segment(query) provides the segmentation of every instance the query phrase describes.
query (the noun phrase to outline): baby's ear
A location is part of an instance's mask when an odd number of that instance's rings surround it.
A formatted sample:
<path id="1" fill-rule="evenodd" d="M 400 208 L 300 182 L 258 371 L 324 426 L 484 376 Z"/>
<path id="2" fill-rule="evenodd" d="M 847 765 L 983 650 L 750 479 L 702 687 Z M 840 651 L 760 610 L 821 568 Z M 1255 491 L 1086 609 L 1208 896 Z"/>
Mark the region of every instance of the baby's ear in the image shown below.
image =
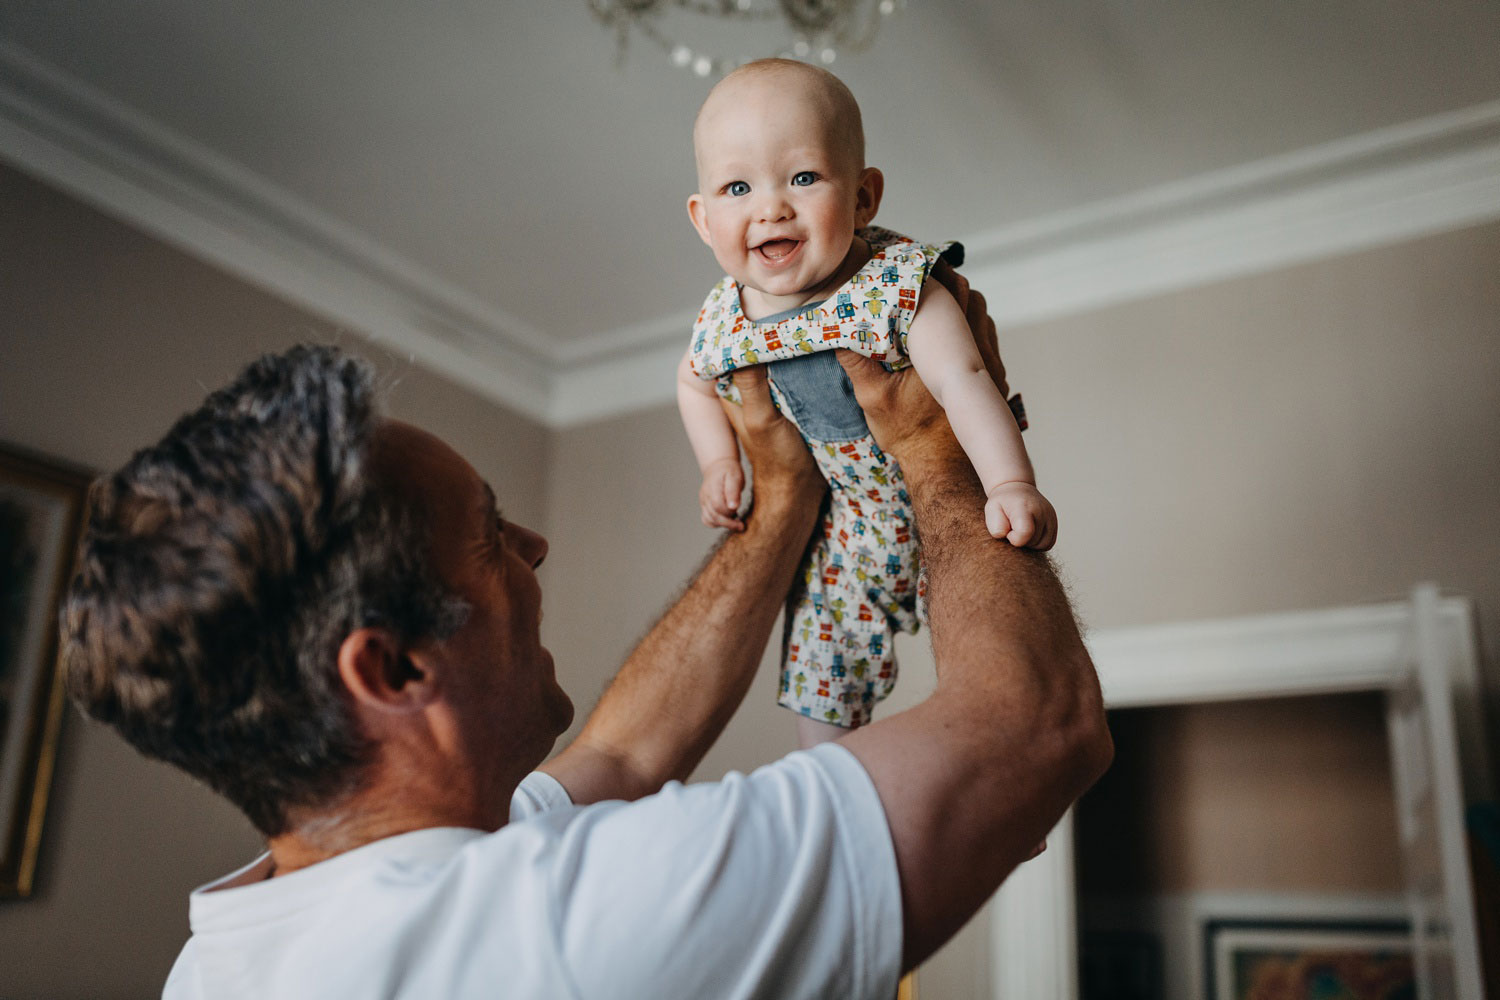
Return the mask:
<path id="1" fill-rule="evenodd" d="M 856 229 L 866 226 L 875 218 L 883 195 L 883 175 L 878 168 L 868 167 L 862 173 L 856 195 L 856 209 L 855 213 Z"/>
<path id="2" fill-rule="evenodd" d="M 707 226 L 707 220 L 706 203 L 701 194 L 696 192 L 687 199 L 687 210 L 692 224 L 703 242 L 711 246 L 710 236 Z"/>

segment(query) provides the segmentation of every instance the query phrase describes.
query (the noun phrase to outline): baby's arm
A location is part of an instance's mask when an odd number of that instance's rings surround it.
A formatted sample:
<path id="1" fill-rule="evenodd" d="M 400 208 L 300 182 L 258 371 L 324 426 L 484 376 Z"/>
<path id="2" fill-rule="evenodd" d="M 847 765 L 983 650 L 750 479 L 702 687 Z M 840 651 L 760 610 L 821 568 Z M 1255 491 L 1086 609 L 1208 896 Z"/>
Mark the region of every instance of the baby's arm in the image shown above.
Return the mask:
<path id="1" fill-rule="evenodd" d="M 1035 486 L 1035 476 L 1014 417 L 979 355 L 968 322 L 952 295 L 934 280 L 926 281 L 907 341 L 911 360 L 928 389 L 945 410 L 955 434 L 970 459 L 987 495 L 986 524 L 993 537 L 1005 538 L 1014 545 L 1046 550 L 1056 541 L 1056 516 L 1051 505 Z"/>
<path id="2" fill-rule="evenodd" d="M 700 494 L 700 510 L 705 526 L 744 531 L 744 525 L 737 515 L 744 483 L 737 440 L 711 382 L 698 378 L 690 368 L 690 351 L 682 357 L 677 374 L 677 395 L 680 413 L 703 478 Z"/>

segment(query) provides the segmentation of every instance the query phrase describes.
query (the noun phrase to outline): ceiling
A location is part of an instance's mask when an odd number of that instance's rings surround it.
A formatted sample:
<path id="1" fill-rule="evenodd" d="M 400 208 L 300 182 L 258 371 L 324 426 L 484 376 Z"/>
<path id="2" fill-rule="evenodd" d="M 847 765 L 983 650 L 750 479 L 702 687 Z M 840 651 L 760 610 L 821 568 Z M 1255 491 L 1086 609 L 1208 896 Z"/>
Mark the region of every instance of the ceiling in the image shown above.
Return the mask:
<path id="1" fill-rule="evenodd" d="M 717 270 L 685 220 L 684 201 L 694 186 L 689 139 L 691 119 L 708 86 L 639 38 L 617 66 L 612 35 L 592 19 L 585 0 L 311 3 L 300 0 L 134 0 L 128 4 L 0 0 L 0 88 L 10 96 L 0 155 L 108 204 L 107 185 L 58 167 L 15 136 L 48 115 L 52 146 L 103 144 L 114 151 L 111 169 L 154 197 L 140 161 L 218 205 L 219 242 L 202 251 L 232 266 L 247 256 L 228 245 L 261 227 L 367 282 L 337 294 L 296 284 L 309 267 L 251 261 L 243 269 L 326 311 L 378 326 L 384 314 L 360 313 L 359 303 L 400 296 L 429 310 L 427 333 L 411 341 L 441 369 L 468 367 L 499 386 L 493 394 L 545 417 L 551 404 L 524 385 L 681 336 Z M 1097 0 L 911 1 L 865 54 L 844 54 L 833 66 L 862 101 L 871 160 L 888 178 L 880 222 L 921 235 L 996 246 L 1091 205 L 1107 205 L 1315 147 L 1500 100 L 1500 5 L 1486 1 L 1315 0 L 1217 4 Z M 679 13 L 665 23 L 690 43 L 707 37 L 752 51 L 776 36 L 729 37 Z M 172 236 L 166 210 L 136 211 Z"/>

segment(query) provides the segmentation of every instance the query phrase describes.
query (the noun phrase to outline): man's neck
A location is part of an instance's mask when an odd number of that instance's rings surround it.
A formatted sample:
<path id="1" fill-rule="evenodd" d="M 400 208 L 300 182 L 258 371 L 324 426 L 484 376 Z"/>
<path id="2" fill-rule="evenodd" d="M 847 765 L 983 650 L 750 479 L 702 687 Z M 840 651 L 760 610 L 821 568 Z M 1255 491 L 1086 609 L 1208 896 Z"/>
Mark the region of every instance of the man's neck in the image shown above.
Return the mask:
<path id="1" fill-rule="evenodd" d="M 282 876 L 382 839 L 425 829 L 443 827 L 471 828 L 491 832 L 506 824 L 512 788 L 494 796 L 495 803 L 481 803 L 474 794 L 453 794 L 455 787 L 433 779 L 418 785 L 377 782 L 322 810 L 295 815 L 291 830 L 267 840 L 272 866 L 266 878 Z"/>

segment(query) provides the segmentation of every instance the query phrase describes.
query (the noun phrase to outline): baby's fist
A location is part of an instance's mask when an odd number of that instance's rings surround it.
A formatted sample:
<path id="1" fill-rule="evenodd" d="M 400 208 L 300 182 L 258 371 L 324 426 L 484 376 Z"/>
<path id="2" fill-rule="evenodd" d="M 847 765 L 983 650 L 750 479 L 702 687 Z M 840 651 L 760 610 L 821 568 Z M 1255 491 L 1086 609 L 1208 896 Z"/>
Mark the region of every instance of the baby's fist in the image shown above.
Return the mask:
<path id="1" fill-rule="evenodd" d="M 1056 541 L 1057 531 L 1056 514 L 1050 502 L 1030 483 L 1017 481 L 998 484 L 989 492 L 985 513 L 987 530 L 994 538 L 1006 540 L 1015 547 L 1027 547 L 1041 551 L 1049 550 Z"/>
<path id="2" fill-rule="evenodd" d="M 704 526 L 744 531 L 744 523 L 737 515 L 744 483 L 744 475 L 739 461 L 736 457 L 716 460 L 704 468 L 702 485 L 700 489 L 700 510 Z"/>

